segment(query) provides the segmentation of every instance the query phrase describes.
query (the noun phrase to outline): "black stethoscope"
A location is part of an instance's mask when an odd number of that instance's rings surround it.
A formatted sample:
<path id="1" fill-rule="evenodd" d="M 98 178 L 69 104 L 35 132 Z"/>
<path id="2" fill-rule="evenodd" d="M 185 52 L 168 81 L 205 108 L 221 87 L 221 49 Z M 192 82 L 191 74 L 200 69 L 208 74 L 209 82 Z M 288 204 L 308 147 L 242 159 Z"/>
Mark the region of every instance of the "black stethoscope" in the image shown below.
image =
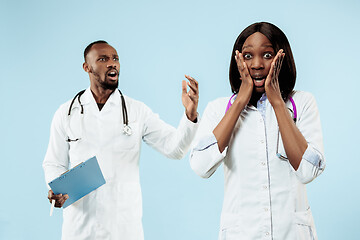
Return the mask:
<path id="1" fill-rule="evenodd" d="M 128 117 L 126 105 L 124 97 L 119 88 L 118 91 L 119 91 L 122 103 L 123 129 L 124 134 L 128 136 L 132 135 L 132 130 L 128 123 Z M 76 99 L 78 99 L 78 102 L 81 108 L 81 112 L 80 113 L 83 117 L 84 111 L 84 109 L 82 104 L 80 98 L 85 91 L 86 90 L 83 90 L 76 94 L 71 103 L 69 108 L 68 115 L 69 117 L 71 114 L 72 107 Z M 80 138 L 72 139 L 71 140 L 68 136 L 67 142 L 71 142 L 80 140 Z"/>

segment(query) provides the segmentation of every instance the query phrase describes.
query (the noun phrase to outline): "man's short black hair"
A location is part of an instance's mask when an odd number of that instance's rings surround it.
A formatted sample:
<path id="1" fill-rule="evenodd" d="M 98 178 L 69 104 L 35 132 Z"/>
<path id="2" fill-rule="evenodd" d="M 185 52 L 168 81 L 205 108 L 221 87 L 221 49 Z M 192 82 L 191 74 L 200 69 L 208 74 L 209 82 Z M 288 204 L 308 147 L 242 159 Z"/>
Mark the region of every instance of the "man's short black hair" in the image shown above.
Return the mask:
<path id="1" fill-rule="evenodd" d="M 231 87 L 233 93 L 238 93 L 241 83 L 240 75 L 238 69 L 237 64 L 234 57 L 235 55 L 235 49 L 242 53 L 242 48 L 244 43 L 249 36 L 256 32 L 260 32 L 268 38 L 272 45 L 276 54 L 280 49 L 284 50 L 285 55 L 279 76 L 279 84 L 282 97 L 284 100 L 288 98 L 294 87 L 296 79 L 296 69 L 294 60 L 290 45 L 287 38 L 283 32 L 279 28 L 273 24 L 266 22 L 259 22 L 251 25 L 244 29 L 240 34 L 236 40 L 233 49 L 231 57 L 229 76 L 230 83 Z"/>
<path id="2" fill-rule="evenodd" d="M 84 53 L 84 60 L 86 63 L 86 57 L 87 55 L 91 49 L 93 45 L 98 44 L 102 44 L 100 43 L 104 44 L 108 44 L 106 41 L 102 40 L 97 40 L 99 41 L 95 41 L 91 43 L 85 48 Z"/>

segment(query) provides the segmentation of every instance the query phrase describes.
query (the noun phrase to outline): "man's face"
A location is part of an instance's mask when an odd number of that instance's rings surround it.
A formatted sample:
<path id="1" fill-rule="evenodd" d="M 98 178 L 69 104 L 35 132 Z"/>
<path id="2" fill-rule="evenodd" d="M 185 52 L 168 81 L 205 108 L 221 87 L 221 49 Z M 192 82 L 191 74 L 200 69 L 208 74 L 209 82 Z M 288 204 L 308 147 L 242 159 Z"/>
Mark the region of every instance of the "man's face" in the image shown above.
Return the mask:
<path id="1" fill-rule="evenodd" d="M 100 43 L 93 45 L 86 57 L 86 61 L 83 66 L 84 70 L 89 73 L 90 81 L 94 84 L 104 89 L 108 89 L 113 90 L 118 87 L 119 73 L 120 67 L 119 58 L 117 53 L 115 49 L 111 46 L 105 43 Z"/>

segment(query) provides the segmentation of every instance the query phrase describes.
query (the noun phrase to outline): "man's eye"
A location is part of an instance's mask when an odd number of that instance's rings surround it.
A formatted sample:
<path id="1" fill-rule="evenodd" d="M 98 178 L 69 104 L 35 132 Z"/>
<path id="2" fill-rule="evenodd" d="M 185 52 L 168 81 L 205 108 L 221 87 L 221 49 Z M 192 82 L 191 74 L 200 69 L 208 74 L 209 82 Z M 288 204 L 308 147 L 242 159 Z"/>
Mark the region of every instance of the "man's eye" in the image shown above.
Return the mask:
<path id="1" fill-rule="evenodd" d="M 272 54 L 270 53 L 265 53 L 264 56 L 264 58 L 268 58 L 266 59 L 271 58 L 272 58 Z"/>
<path id="2" fill-rule="evenodd" d="M 250 59 L 251 59 L 252 56 L 250 56 L 252 55 L 247 53 L 243 55 L 243 56 L 245 60 Z"/>
<path id="3" fill-rule="evenodd" d="M 99 58 L 99 61 L 105 61 L 105 58 Z"/>
<path id="4" fill-rule="evenodd" d="M 119 61 L 119 58 L 113 58 L 114 61 Z"/>

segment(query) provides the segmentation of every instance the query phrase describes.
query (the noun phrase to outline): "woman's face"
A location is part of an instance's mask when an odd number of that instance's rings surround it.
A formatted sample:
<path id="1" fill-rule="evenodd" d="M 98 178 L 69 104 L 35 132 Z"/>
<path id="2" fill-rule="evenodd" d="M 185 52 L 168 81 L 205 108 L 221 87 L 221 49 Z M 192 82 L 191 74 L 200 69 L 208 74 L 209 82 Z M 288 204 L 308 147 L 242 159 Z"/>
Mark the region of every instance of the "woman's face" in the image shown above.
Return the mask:
<path id="1" fill-rule="evenodd" d="M 247 65 L 254 84 L 254 90 L 259 93 L 265 93 L 265 80 L 268 74 L 273 60 L 276 54 L 271 43 L 266 36 L 259 32 L 256 32 L 249 36 L 244 43 L 241 50 L 244 60 Z"/>

